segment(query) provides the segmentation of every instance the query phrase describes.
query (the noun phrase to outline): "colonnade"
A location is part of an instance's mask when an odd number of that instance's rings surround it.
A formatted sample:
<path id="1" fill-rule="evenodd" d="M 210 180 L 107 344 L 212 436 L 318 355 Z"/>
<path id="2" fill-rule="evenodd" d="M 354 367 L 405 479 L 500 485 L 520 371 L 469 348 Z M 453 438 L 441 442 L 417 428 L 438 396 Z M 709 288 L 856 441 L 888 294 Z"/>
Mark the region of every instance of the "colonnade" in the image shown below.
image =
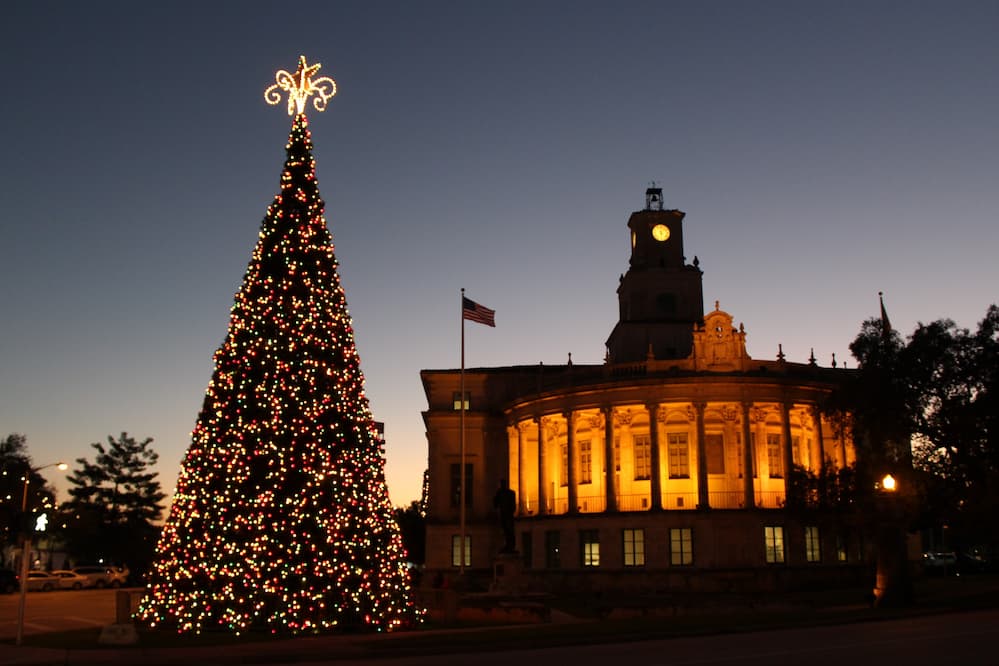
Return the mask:
<path id="1" fill-rule="evenodd" d="M 711 508 L 780 508 L 788 495 L 789 473 L 796 464 L 817 474 L 825 462 L 840 468 L 852 462 L 853 450 L 844 436 L 823 420 L 816 404 L 789 401 L 777 402 L 655 402 L 570 409 L 553 413 L 530 413 L 524 410 L 510 418 L 508 433 L 511 486 L 517 491 L 520 516 L 649 510 Z"/>

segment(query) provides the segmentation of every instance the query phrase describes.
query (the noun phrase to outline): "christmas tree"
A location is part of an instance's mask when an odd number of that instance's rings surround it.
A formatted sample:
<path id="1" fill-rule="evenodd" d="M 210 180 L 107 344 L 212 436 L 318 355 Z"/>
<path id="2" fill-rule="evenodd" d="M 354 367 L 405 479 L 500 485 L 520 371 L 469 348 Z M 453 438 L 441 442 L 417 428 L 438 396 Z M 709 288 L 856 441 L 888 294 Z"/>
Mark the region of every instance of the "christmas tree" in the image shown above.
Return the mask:
<path id="1" fill-rule="evenodd" d="M 340 629 L 390 630 L 413 625 L 422 615 L 412 598 L 401 535 L 394 520 L 385 482 L 382 444 L 369 407 L 333 245 L 317 183 L 311 138 L 304 107 L 310 96 L 319 111 L 336 90 L 331 78 L 313 78 L 320 65 L 307 65 L 303 55 L 296 74 L 281 71 L 265 95 L 272 104 L 278 87 L 287 91 L 293 120 L 279 193 L 267 211 L 256 246 L 232 308 L 227 338 L 214 355 L 215 368 L 180 474 L 170 515 L 163 528 L 150 581 L 137 617 L 148 626 L 168 626 L 181 632 L 266 630 L 276 633 L 328 632 Z"/>

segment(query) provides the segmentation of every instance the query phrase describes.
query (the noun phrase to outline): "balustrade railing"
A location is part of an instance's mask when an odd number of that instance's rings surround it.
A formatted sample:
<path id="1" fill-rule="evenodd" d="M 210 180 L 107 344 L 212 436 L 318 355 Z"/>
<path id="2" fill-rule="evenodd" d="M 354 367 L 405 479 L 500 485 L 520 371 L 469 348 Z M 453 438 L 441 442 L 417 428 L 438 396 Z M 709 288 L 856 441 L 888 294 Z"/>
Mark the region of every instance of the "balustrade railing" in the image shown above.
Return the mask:
<path id="1" fill-rule="evenodd" d="M 745 495 L 744 491 L 713 491 L 708 494 L 709 507 L 716 509 L 738 509 L 745 508 Z"/>
<path id="2" fill-rule="evenodd" d="M 708 494 L 709 506 L 714 509 L 741 509 L 746 508 L 744 491 L 713 491 Z M 692 510 L 697 508 L 698 496 L 694 491 L 683 493 L 663 493 L 663 510 Z M 633 512 L 648 511 L 651 507 L 651 499 L 649 494 L 617 495 L 617 510 L 623 512 Z M 785 507 L 785 495 L 783 491 L 755 491 L 755 505 L 759 508 L 779 509 Z M 600 513 L 606 511 L 606 497 L 602 495 L 577 496 L 577 511 L 581 513 Z M 561 497 L 547 500 L 548 511 L 549 515 L 559 515 L 568 513 L 568 498 Z M 529 516 L 537 514 L 537 501 L 526 501 L 525 506 L 526 510 L 519 512 L 520 516 Z"/>
<path id="3" fill-rule="evenodd" d="M 663 493 L 663 508 L 667 510 L 689 510 L 697 508 L 697 494 L 688 492 L 686 493 Z"/>
<path id="4" fill-rule="evenodd" d="M 634 494 L 630 495 L 618 495 L 617 500 L 618 510 L 623 512 L 634 511 L 646 511 L 651 507 L 650 497 L 646 494 Z"/>
<path id="5" fill-rule="evenodd" d="M 756 491 L 755 498 L 757 507 L 762 508 L 783 508 L 785 504 L 785 493 L 782 491 Z"/>
<path id="6" fill-rule="evenodd" d="M 583 513 L 596 513 L 603 512 L 606 507 L 606 500 L 605 496 L 595 495 L 590 496 L 582 496 L 577 498 L 578 510 Z"/>

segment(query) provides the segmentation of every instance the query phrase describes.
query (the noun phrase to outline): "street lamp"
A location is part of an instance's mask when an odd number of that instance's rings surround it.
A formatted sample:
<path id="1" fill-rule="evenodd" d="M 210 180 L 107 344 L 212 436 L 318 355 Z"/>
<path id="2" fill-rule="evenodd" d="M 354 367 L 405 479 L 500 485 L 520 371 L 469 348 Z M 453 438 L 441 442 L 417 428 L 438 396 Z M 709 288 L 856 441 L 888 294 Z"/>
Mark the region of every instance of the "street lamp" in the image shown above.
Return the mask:
<path id="1" fill-rule="evenodd" d="M 35 526 L 27 526 L 27 511 L 29 484 L 32 475 L 50 467 L 55 467 L 63 471 L 69 468 L 65 461 L 31 468 L 26 471 L 23 480 L 23 488 L 21 514 L 24 524 L 22 553 L 20 567 L 20 594 L 15 645 L 22 645 L 25 611 L 25 607 L 31 543 L 31 533 Z"/>
<path id="2" fill-rule="evenodd" d="M 901 606 L 906 604 L 911 593 L 909 586 L 907 551 L 906 540 L 903 527 L 903 511 L 898 494 L 899 486 L 897 480 L 889 472 L 875 485 L 879 495 L 877 501 L 878 537 L 877 541 L 878 549 L 875 593 L 875 603 L 878 607 L 887 606 Z"/>

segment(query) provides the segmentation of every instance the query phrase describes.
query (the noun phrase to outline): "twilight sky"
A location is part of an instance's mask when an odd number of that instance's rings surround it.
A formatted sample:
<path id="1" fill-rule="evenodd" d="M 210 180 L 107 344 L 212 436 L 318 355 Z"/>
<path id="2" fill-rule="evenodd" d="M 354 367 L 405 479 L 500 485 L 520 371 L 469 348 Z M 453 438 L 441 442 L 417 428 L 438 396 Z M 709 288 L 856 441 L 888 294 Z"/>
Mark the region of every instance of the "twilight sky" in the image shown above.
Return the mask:
<path id="1" fill-rule="evenodd" d="M 999 279 L 999 2 L 982 2 L 668 2 L 500 1 L 342 2 L 136 2 L 15 0 L 4 7 L 0 39 L 5 89 L 0 101 L 0 180 L 3 259 L 0 263 L 0 435 L 24 433 L 36 465 L 93 455 L 89 444 L 121 432 L 154 439 L 164 489 L 171 491 L 213 368 L 210 358 L 227 333 L 228 316 L 267 206 L 277 192 L 291 118 L 262 99 L 277 69 L 294 70 L 299 53 L 319 62 L 340 88 L 325 113 L 309 112 L 319 176 L 375 419 L 386 423 L 388 484 L 396 506 L 418 498 L 426 457 L 420 369 L 459 366 L 459 291 L 497 311 L 497 329 L 467 325 L 467 366 L 523 364 L 599 363 L 618 312 L 615 289 L 629 257 L 628 215 L 641 207 L 650 180 L 662 186 L 667 207 L 685 210 L 686 255 L 701 261 L 706 309 L 716 301 L 746 327 L 750 355 L 772 360 L 780 342 L 790 361 L 851 359 L 847 348 L 883 291 L 893 326 L 907 336 L 918 322 L 946 317 L 973 329 L 996 298 Z M 46 470 L 65 500 L 63 478 Z"/>

